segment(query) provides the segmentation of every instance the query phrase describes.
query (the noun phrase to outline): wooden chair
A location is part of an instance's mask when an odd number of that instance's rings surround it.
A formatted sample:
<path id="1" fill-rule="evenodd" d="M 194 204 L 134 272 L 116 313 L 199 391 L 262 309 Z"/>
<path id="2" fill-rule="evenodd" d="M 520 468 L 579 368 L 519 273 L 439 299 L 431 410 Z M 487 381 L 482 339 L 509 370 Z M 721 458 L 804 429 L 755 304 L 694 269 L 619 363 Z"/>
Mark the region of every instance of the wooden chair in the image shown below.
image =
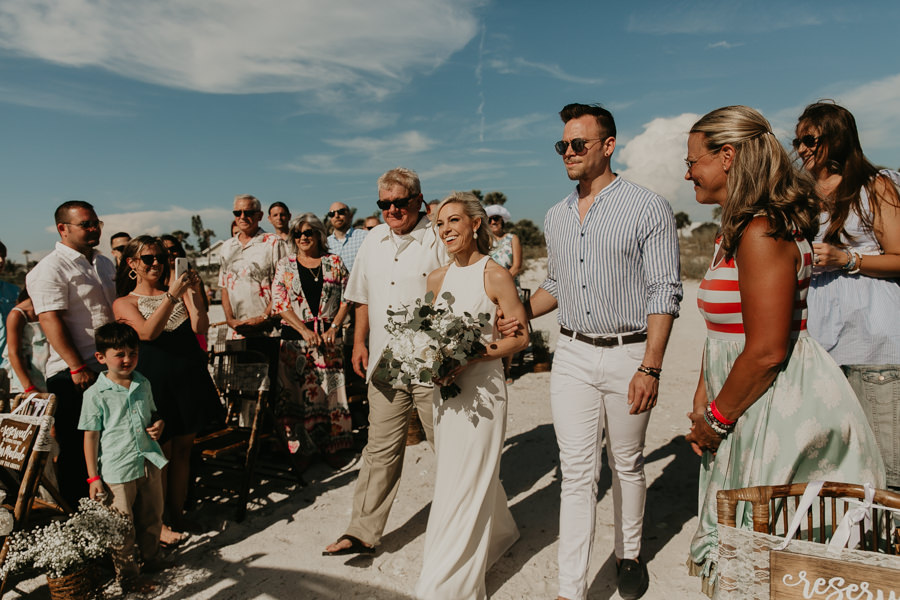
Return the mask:
<path id="1" fill-rule="evenodd" d="M 222 428 L 197 438 L 194 445 L 204 460 L 239 471 L 238 506 L 235 517 L 238 522 L 244 519 L 251 488 L 256 480 L 257 461 L 262 443 L 271 440 L 290 457 L 286 441 L 275 426 L 275 422 L 269 404 L 269 395 L 271 384 L 268 374 L 270 367 L 264 355 L 253 351 L 216 352 L 213 356 L 212 374 L 226 408 L 226 420 Z M 304 485 L 300 472 L 290 459 L 287 464 L 300 485 Z"/>
<path id="2" fill-rule="evenodd" d="M 50 430 L 56 407 L 56 395 L 43 393 L 20 394 L 11 400 L 11 413 L 0 414 L 0 458 L 0 479 L 7 492 L 7 502 L 2 506 L 13 514 L 13 531 L 25 528 L 33 517 L 41 522 L 68 515 L 71 510 L 46 472 L 50 450 Z M 39 487 L 44 487 L 54 502 L 38 498 Z M 5 538 L 0 553 L 0 565 L 5 561 L 8 548 Z M 29 439 L 21 440 L 18 432 L 24 432 L 30 428 L 32 432 Z M 0 584 L 0 597 L 6 584 L 4 579 Z"/>
<path id="3" fill-rule="evenodd" d="M 735 527 L 738 502 L 749 502 L 752 508 L 753 530 L 757 532 L 784 537 L 800 503 L 800 498 L 806 489 L 806 482 L 787 485 L 751 487 L 733 490 L 721 490 L 717 494 L 718 524 Z M 794 534 L 794 539 L 804 539 L 804 533 L 806 541 L 824 542 L 831 536 L 831 530 L 852 506 L 844 498 L 864 499 L 864 487 L 860 485 L 831 482 L 825 482 L 820 491 L 817 500 L 806 512 L 806 529 Z M 865 531 L 862 523 L 859 524 L 860 541 L 858 549 L 883 552 L 896 555 L 900 553 L 898 545 L 898 531 L 893 525 L 892 512 L 872 507 L 872 531 Z M 873 502 L 888 508 L 900 509 L 900 494 L 876 489 Z"/>

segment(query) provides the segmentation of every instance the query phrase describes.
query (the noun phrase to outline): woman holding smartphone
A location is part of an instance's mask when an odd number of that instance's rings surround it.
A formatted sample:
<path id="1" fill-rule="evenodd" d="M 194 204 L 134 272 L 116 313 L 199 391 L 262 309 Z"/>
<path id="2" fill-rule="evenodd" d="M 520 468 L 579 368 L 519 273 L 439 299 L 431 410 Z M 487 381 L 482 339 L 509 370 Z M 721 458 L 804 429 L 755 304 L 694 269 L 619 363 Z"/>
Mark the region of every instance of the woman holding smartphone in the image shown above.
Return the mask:
<path id="1" fill-rule="evenodd" d="M 113 307 L 115 318 L 132 326 L 139 334 L 141 341 L 137 370 L 150 381 L 155 402 L 165 423 L 165 428 L 159 441 L 169 462 L 163 473 L 166 506 L 165 523 L 161 539 L 164 544 L 177 543 L 183 537 L 174 532 L 183 529 L 183 511 L 189 483 L 190 454 L 196 434 L 202 424 L 203 416 L 220 405 L 215 386 L 206 368 L 206 354 L 195 341 L 195 334 L 208 328 L 208 317 L 197 272 L 189 270 L 177 277 L 169 277 L 169 255 L 160 239 L 144 235 L 131 240 L 124 249 L 116 276 L 117 297 Z"/>

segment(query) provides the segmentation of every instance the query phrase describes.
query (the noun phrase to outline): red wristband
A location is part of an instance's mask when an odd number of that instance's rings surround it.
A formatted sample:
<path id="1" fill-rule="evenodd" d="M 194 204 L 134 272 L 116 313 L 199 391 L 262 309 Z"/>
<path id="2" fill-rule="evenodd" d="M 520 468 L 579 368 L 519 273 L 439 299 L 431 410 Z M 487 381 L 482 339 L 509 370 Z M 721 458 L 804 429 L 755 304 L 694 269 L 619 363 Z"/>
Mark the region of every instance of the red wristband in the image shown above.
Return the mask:
<path id="1" fill-rule="evenodd" d="M 719 411 L 716 406 L 715 399 L 710 406 L 711 411 L 714 417 L 721 422 L 726 425 L 732 425 L 737 421 L 729 420 L 722 415 Z"/>
<path id="2" fill-rule="evenodd" d="M 86 480 L 88 484 L 91 484 L 97 481 L 101 480 L 101 476 L 97 475 L 93 477 L 91 477 Z"/>
<path id="3" fill-rule="evenodd" d="M 81 372 L 86 369 L 87 365 L 86 364 L 82 364 L 82 365 L 76 368 L 77 369 L 70 370 L 70 374 L 73 375 L 77 374 Z"/>
<path id="4" fill-rule="evenodd" d="M 35 385 L 30 385 L 28 388 L 23 391 L 23 393 L 28 393 L 33 391 L 37 388 L 36 387 Z"/>

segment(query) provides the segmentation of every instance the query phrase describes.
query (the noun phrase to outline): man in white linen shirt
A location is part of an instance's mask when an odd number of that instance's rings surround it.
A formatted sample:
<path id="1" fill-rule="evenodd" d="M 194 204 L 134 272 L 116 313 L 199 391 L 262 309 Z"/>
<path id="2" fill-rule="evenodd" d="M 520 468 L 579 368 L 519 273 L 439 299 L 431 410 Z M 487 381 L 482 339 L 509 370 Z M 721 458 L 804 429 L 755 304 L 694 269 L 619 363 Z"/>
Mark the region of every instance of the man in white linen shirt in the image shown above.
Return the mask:
<path id="1" fill-rule="evenodd" d="M 405 450 L 410 408 L 415 406 L 423 424 L 427 439 L 433 443 L 432 411 L 433 388 L 429 385 L 411 385 L 395 390 L 391 382 L 372 377 L 388 341 L 385 326 L 389 318 L 386 311 L 410 304 L 426 294 L 427 274 L 448 262 L 449 258 L 422 210 L 423 201 L 419 179 L 414 171 L 396 167 L 378 178 L 379 205 L 385 222 L 369 232 L 362 244 L 344 296 L 356 304 L 356 321 L 352 361 L 354 370 L 368 380 L 369 420 L 368 443 L 362 454 L 362 464 L 355 491 L 351 521 L 343 536 L 326 548 L 326 555 L 371 553 L 380 541 L 399 483 Z"/>
<path id="2" fill-rule="evenodd" d="M 78 499 L 88 494 L 87 473 L 83 448 L 83 433 L 77 429 L 84 390 L 92 384 L 101 369 L 95 358 L 94 329 L 113 320 L 112 304 L 115 298 L 115 267 L 111 261 L 94 250 L 100 241 L 102 223 L 98 218 L 91 204 L 81 201 L 68 201 L 59 206 L 55 213 L 56 228 L 61 238 L 54 250 L 37 264 L 26 276 L 26 285 L 50 347 L 50 355 L 47 365 L 47 390 L 56 395 L 55 433 L 61 449 L 57 464 L 60 493 L 73 508 L 77 506 Z"/>

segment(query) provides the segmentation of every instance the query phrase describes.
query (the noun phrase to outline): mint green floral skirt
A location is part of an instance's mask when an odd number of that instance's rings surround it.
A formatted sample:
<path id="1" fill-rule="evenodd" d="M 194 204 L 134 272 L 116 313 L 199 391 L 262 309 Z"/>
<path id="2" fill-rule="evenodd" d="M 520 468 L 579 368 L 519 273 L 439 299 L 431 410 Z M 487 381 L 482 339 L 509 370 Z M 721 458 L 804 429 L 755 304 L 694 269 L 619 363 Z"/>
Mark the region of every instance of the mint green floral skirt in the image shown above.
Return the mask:
<path id="1" fill-rule="evenodd" d="M 859 484 L 870 482 L 881 489 L 885 482 L 884 466 L 871 429 L 853 391 L 840 369 L 823 348 L 803 332 L 794 345 L 786 365 L 773 384 L 738 420 L 734 432 L 722 442 L 715 457 L 708 452 L 702 457 L 699 481 L 699 524 L 691 544 L 689 565 L 690 573 L 704 577 L 704 590 L 711 595 L 715 588 L 718 544 L 716 493 L 720 490 L 824 480 Z M 708 337 L 704 354 L 704 373 L 708 397 L 711 401 L 717 396 L 744 344 L 744 340 L 726 340 Z M 750 503 L 738 503 L 736 522 L 737 528 L 752 529 L 752 514 Z"/>

